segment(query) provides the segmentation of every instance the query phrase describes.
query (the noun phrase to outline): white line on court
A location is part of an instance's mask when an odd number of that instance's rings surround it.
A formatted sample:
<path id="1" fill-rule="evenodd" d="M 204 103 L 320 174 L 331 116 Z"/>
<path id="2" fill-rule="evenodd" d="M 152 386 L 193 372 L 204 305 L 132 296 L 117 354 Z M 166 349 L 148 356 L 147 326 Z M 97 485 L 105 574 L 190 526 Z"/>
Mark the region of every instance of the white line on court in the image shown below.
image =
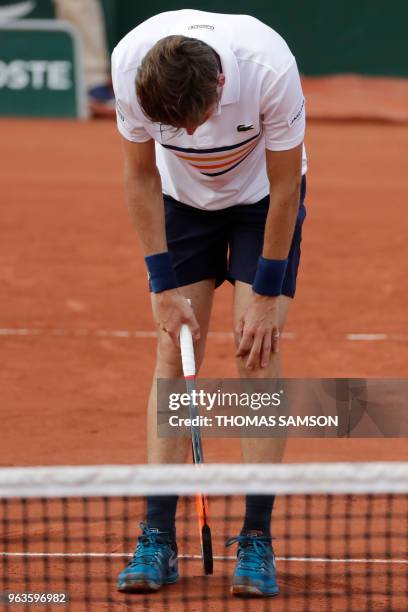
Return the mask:
<path id="1" fill-rule="evenodd" d="M 35 336 L 76 337 L 120 338 L 153 339 L 157 337 L 157 332 L 153 331 L 147 331 L 135 330 L 137 331 L 123 330 L 87 329 L 66 329 L 62 328 L 58 329 L 42 328 L 33 329 L 27 328 L 0 328 L 0 336 Z M 217 339 L 233 339 L 233 332 L 215 331 L 210 331 L 208 335 L 212 338 Z M 283 332 L 282 337 L 289 339 L 293 339 L 297 336 L 291 332 Z"/>
<path id="2" fill-rule="evenodd" d="M 19 337 L 42 336 L 60 337 L 83 338 L 104 338 L 127 339 L 152 339 L 156 338 L 157 334 L 154 330 L 118 330 L 96 329 L 79 329 L 57 328 L 0 328 L 0 337 Z M 408 341 L 408 334 L 396 333 L 348 333 L 339 337 L 354 342 L 374 342 L 389 341 L 404 342 Z M 208 336 L 216 340 L 224 340 L 233 338 L 232 332 L 224 331 L 210 331 Z M 298 335 L 293 332 L 287 331 L 282 334 L 283 339 L 292 340 L 298 339 Z"/>
<path id="3" fill-rule="evenodd" d="M 346 335 L 347 340 L 354 341 L 379 341 L 386 340 L 389 338 L 388 334 L 382 333 L 350 333 Z"/>
<path id="4" fill-rule="evenodd" d="M 127 557 L 131 558 L 133 554 L 125 553 L 85 552 L 73 553 L 51 552 L 47 553 L 43 552 L 0 552 L 0 557 L 21 558 L 122 558 Z M 281 557 L 277 556 L 275 560 L 280 561 L 315 563 L 328 563 L 379 564 L 399 564 L 408 565 L 408 559 L 390 558 L 391 559 L 379 558 L 342 558 L 320 557 Z M 202 560 L 201 555 L 196 555 L 178 554 L 179 558 L 184 559 L 193 559 Z M 230 556 L 214 555 L 214 560 L 228 560 L 235 561 L 237 556 Z"/>

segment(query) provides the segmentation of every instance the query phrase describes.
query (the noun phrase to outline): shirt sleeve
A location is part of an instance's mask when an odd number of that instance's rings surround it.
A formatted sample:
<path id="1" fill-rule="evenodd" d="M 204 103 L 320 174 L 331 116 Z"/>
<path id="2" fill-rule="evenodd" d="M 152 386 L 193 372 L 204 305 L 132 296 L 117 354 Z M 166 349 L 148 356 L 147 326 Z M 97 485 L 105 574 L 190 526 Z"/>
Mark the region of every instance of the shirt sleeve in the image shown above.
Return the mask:
<path id="1" fill-rule="evenodd" d="M 141 119 L 142 112 L 137 101 L 136 92 L 134 94 L 134 98 L 132 101 L 129 91 L 127 80 L 129 79 L 129 75 L 116 68 L 115 64 L 114 53 L 112 59 L 112 80 L 116 103 L 116 113 L 118 130 L 127 140 L 138 143 L 146 142 L 152 138 L 146 130 Z"/>
<path id="2" fill-rule="evenodd" d="M 288 150 L 294 148 L 303 142 L 305 131 L 305 100 L 302 89 L 298 69 L 294 57 L 288 68 L 277 77 L 270 72 L 264 82 L 261 100 L 261 115 L 266 148 L 273 151 Z"/>

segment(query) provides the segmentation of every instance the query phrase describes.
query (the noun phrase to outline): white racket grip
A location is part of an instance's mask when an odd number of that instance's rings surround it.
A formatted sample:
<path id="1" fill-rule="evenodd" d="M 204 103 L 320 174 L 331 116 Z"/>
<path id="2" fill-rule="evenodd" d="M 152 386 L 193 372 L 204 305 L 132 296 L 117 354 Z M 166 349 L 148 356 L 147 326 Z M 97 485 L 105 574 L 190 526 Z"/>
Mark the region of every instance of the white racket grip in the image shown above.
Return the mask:
<path id="1" fill-rule="evenodd" d="M 187 325 L 183 324 L 180 331 L 180 343 L 182 363 L 184 377 L 188 377 L 195 376 L 196 372 L 195 363 L 194 349 L 192 335 L 190 330 Z"/>

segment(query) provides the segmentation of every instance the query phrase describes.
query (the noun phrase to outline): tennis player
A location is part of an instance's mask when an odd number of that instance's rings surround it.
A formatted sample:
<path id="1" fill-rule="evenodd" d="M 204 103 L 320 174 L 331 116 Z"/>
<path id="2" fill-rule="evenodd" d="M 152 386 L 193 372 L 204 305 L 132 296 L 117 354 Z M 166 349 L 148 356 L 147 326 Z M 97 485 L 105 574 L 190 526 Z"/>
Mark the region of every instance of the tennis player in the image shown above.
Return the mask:
<path id="1" fill-rule="evenodd" d="M 191 9 L 158 14 L 133 29 L 118 45 L 112 55 L 113 81 L 117 104 L 117 125 L 123 140 L 126 200 L 144 253 L 149 279 L 153 313 L 159 330 L 156 368 L 148 407 L 148 458 L 150 463 L 181 463 L 187 459 L 189 440 L 157 439 L 156 412 L 156 378 L 182 377 L 178 340 L 181 324 L 188 324 L 193 335 L 198 368 L 203 358 L 214 290 L 227 279 L 234 284 L 235 357 L 241 377 L 279 377 L 279 340 L 295 292 L 300 253 L 301 231 L 304 216 L 306 158 L 304 153 L 305 105 L 296 61 L 284 40 L 272 29 L 251 16 L 215 14 Z M 147 498 L 147 514 L 132 562 L 119 575 L 118 588 L 123 591 L 155 590 L 178 579 L 175 533 L 176 495 Z M 238 543 L 237 562 L 232 582 L 232 593 L 273 596 L 278 593 L 270 527 L 274 496 L 248 495 L 241 534 L 232 540 Z M 241 442 L 245 462 L 272 462 L 280 460 L 282 445 L 270 439 L 246 439 Z"/>

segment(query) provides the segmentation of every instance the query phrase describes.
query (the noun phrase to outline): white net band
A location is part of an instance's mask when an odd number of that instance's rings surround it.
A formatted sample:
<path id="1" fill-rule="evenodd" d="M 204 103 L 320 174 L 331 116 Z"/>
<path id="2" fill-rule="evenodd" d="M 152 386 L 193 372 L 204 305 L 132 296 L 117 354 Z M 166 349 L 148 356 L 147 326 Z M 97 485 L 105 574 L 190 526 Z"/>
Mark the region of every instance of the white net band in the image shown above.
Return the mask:
<path id="1" fill-rule="evenodd" d="M 247 464 L 209 464 L 201 466 L 185 465 L 140 465 L 0 468 L 0 498 L 60 497 L 115 496 L 139 496 L 161 494 L 193 495 L 198 492 L 210 495 L 257 494 L 297 494 L 408 493 L 408 462 L 366 463 Z"/>

